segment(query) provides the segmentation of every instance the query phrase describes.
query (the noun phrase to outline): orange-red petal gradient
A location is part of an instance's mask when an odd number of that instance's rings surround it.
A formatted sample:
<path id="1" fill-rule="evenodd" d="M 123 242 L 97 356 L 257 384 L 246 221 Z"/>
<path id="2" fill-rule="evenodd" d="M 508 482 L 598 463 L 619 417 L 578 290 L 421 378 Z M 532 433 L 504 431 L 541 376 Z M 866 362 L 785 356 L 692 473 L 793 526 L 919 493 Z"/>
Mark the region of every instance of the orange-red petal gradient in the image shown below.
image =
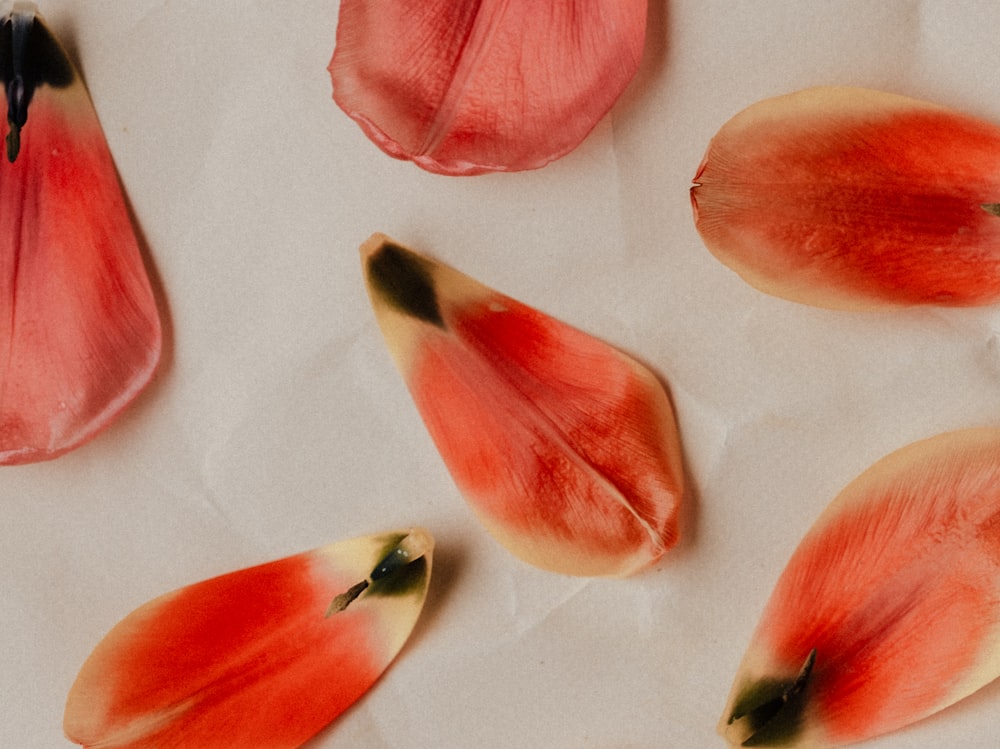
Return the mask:
<path id="1" fill-rule="evenodd" d="M 751 284 L 767 293 L 816 306 L 857 309 L 925 304 L 960 306 L 992 304 L 1000 300 L 1000 127 L 929 103 L 887 93 L 847 87 L 827 87 L 806 90 L 756 103 L 727 122 L 712 140 L 690 190 L 696 226 L 709 250 Z"/>
<path id="2" fill-rule="evenodd" d="M 719 730 L 735 746 L 827 747 L 855 742 L 899 729 L 948 706 L 1000 676 L 1000 430 L 983 428 L 948 433 L 904 447 L 876 463 L 841 492 L 802 541 L 777 583 L 740 668 Z"/>
<path id="3" fill-rule="evenodd" d="M 344 711 L 372 686 L 402 647 L 421 610 L 429 581 L 433 541 L 425 531 L 418 529 L 354 539 L 201 582 L 154 599 L 131 613 L 110 631 L 84 664 L 69 694 L 64 721 L 66 736 L 85 747 L 106 748 L 290 749 L 301 745 Z"/>
<path id="4" fill-rule="evenodd" d="M 654 563 L 678 540 L 677 515 L 684 488 L 680 447 L 671 404 L 662 386 L 644 366 L 609 345 L 483 285 L 453 269 L 403 248 L 382 235 L 374 235 L 361 248 L 370 297 L 384 336 L 423 419 L 454 480 L 490 532 L 515 555 L 538 567 L 575 575 L 623 576 Z"/>
<path id="5" fill-rule="evenodd" d="M 52 458 L 83 443 L 109 424 L 149 381 L 161 354 L 161 330 L 156 306 L 108 147 L 89 97 L 78 74 L 55 39 L 26 3 L 18 3 L 0 22 L 0 70 L 8 106 L 4 154 L 0 161 L 0 463 L 20 463 Z"/>
<path id="6" fill-rule="evenodd" d="M 538 168 L 576 148 L 612 106 L 637 71 L 643 50 L 647 10 L 647 0 L 546 0 L 343 0 L 340 5 L 335 52 L 329 67 L 336 103 L 361 126 L 366 135 L 390 156 L 410 160 L 431 172 L 459 175 Z"/>

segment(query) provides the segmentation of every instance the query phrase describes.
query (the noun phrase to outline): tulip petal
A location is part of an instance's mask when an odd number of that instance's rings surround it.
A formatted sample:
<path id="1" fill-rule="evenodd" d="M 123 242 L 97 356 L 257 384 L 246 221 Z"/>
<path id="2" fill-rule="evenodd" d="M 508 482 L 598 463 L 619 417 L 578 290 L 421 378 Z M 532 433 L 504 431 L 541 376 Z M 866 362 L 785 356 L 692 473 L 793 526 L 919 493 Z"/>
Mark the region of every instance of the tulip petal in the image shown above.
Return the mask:
<path id="1" fill-rule="evenodd" d="M 677 512 L 684 489 L 680 448 L 672 407 L 662 386 L 646 368 L 610 346 L 487 287 L 449 267 L 412 252 L 377 233 L 361 247 L 369 293 L 381 329 L 421 415 L 454 480 L 490 532 L 515 555 L 541 568 L 575 575 L 627 575 L 658 560 L 677 540 Z"/>
<path id="2" fill-rule="evenodd" d="M 84 664 L 69 694 L 64 721 L 65 735 L 85 747 L 120 748 L 171 747 L 283 749 L 300 746 L 356 701 L 380 676 L 404 644 L 422 608 L 430 575 L 433 542 L 427 531 L 416 529 L 350 540 L 201 582 L 154 599 L 131 613 L 110 631 Z"/>
<path id="3" fill-rule="evenodd" d="M 691 192 L 696 226 L 709 250 L 750 284 L 767 293 L 815 306 L 856 309 L 924 304 L 959 306 L 991 304 L 1000 301 L 1000 127 L 921 101 L 875 91 L 843 87 L 810 89 L 757 103 L 728 121 L 711 141 Z"/>
<path id="4" fill-rule="evenodd" d="M 901 728 L 945 708 L 1000 676 L 1000 430 L 983 428 L 953 432 L 909 445 L 876 463 L 841 492 L 802 541 L 778 581 L 742 663 L 719 730 L 735 746 L 827 747 L 859 741 Z"/>
<path id="5" fill-rule="evenodd" d="M 83 443 L 109 424 L 149 381 L 161 354 L 161 331 L 156 306 L 107 144 L 79 74 L 30 3 L 16 3 L 0 20 L 0 74 L 8 103 L 6 157 L 0 160 L 0 459 L 0 463 L 19 463 L 52 458 Z"/>
<path id="6" fill-rule="evenodd" d="M 330 65 L 335 101 L 382 150 L 396 158 L 409 159 L 430 172 L 459 175 L 538 168 L 576 148 L 612 106 L 637 71 L 644 43 L 647 0 L 593 0 L 587 3 L 518 0 L 343 0 L 340 5 L 336 47 Z"/>

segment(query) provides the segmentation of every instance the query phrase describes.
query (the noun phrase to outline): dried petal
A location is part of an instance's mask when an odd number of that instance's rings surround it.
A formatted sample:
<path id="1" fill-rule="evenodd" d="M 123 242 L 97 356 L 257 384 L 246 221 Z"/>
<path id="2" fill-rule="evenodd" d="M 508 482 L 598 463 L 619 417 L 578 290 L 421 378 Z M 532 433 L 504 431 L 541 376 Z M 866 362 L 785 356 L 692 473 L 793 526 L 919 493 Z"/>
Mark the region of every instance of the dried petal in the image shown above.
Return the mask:
<path id="1" fill-rule="evenodd" d="M 156 306 L 106 141 L 79 74 L 30 3 L 16 3 L 0 20 L 0 73 L 8 106 L 5 158 L 0 159 L 0 413 L 0 463 L 19 463 L 52 458 L 83 443 L 109 424 L 149 381 L 161 354 L 161 331 Z"/>
<path id="2" fill-rule="evenodd" d="M 64 721 L 66 736 L 85 747 L 104 748 L 189 747 L 282 749 L 300 746 L 346 709 L 371 687 L 402 647 L 422 609 L 430 574 L 433 541 L 426 531 L 417 529 L 354 539 L 201 582 L 154 599 L 130 614 L 111 630 L 86 661 L 69 694 Z"/>
<path id="3" fill-rule="evenodd" d="M 361 248 L 370 298 L 384 336 L 429 431 L 455 481 L 490 532 L 514 554 L 539 567 L 576 575 L 627 575 L 656 561 L 677 539 L 677 511 L 683 491 L 680 449 L 672 408 L 663 388 L 646 368 L 610 346 L 491 289 L 449 267 L 407 250 L 382 235 L 374 235 Z"/>
<path id="4" fill-rule="evenodd" d="M 696 226 L 709 250 L 747 281 L 766 293 L 817 306 L 854 309 L 921 304 L 960 306 L 991 304 L 1000 299 L 1000 127 L 921 101 L 864 89 L 835 87 L 811 89 L 757 103 L 731 119 L 712 140 L 691 190 Z"/>
<path id="5" fill-rule="evenodd" d="M 336 47 L 330 66 L 336 103 L 361 126 L 367 136 L 390 156 L 412 160 L 427 171 L 456 175 L 538 168 L 576 148 L 612 106 L 638 69 L 644 43 L 647 0 L 594 0 L 587 2 L 512 0 L 343 0 L 340 5 Z"/>
<path id="6" fill-rule="evenodd" d="M 841 492 L 802 541 L 779 579 L 737 676 L 720 729 L 732 746 L 825 747 L 859 741 L 893 731 L 949 706 L 1000 676 L 1000 430 L 983 428 L 953 432 L 909 445 L 878 462 Z"/>

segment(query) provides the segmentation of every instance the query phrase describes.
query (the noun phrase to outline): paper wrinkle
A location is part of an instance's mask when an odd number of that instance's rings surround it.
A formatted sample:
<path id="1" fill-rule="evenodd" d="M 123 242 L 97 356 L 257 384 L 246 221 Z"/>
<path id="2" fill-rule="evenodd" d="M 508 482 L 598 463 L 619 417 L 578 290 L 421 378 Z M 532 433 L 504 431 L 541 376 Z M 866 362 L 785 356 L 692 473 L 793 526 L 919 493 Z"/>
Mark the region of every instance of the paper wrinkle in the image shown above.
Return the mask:
<path id="1" fill-rule="evenodd" d="M 520 641 L 540 626 L 558 610 L 569 603 L 586 590 L 591 582 L 588 578 L 581 578 L 542 572 L 529 567 L 522 562 L 509 557 L 513 564 L 519 565 L 521 569 L 497 575 L 493 583 L 494 594 L 498 601 L 502 601 L 501 609 L 504 620 L 509 620 L 509 624 L 494 639 L 481 643 L 491 651 L 504 649 L 514 642 Z"/>
<path id="2" fill-rule="evenodd" d="M 187 499 L 194 503 L 200 508 L 221 521 L 223 525 L 240 534 L 241 526 L 238 520 L 238 509 L 232 507 L 232 500 L 220 497 L 207 480 L 200 491 Z M 204 475 L 208 475 L 207 469 Z"/>

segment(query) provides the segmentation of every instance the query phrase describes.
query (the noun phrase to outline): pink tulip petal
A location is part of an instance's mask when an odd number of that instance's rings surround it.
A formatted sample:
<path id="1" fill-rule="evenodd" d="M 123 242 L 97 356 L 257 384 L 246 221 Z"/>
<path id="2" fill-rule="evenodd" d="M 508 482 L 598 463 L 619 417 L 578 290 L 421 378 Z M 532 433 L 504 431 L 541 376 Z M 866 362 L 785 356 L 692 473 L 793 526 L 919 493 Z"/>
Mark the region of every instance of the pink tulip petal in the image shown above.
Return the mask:
<path id="1" fill-rule="evenodd" d="M 5 73 L 2 82 L 13 91 L 21 81 L 31 96 L 25 105 L 7 104 L 28 118 L 18 128 L 17 113 L 8 117 L 6 158 L 0 159 L 0 325 L 0 463 L 20 463 L 52 458 L 81 444 L 106 427 L 149 381 L 161 354 L 161 332 L 156 306 L 108 147 L 83 82 L 55 38 L 26 4 L 18 3 L 0 22 L 0 56 L 6 64 L 23 69 L 21 78 Z"/>
<path id="2" fill-rule="evenodd" d="M 963 306 L 996 303 L 1000 298 L 1000 127 L 924 102 L 876 91 L 834 87 L 811 89 L 757 103 L 730 120 L 711 141 L 691 192 L 696 226 L 707 246 L 720 260 L 762 291 L 803 303 L 836 308 L 862 308 L 924 304 Z"/>
<path id="3" fill-rule="evenodd" d="M 71 741 L 93 748 L 197 747 L 201 749 L 280 749 L 298 747 L 343 712 L 373 685 L 401 648 L 421 611 L 429 579 L 433 541 L 425 531 L 419 530 L 359 538 L 204 581 L 154 599 L 127 616 L 102 640 L 81 669 L 67 702 L 63 728 Z"/>
<path id="4" fill-rule="evenodd" d="M 330 66 L 336 103 L 361 126 L 367 136 L 392 157 L 411 160 L 428 171 L 456 175 L 538 168 L 574 149 L 609 110 L 635 74 L 642 55 L 647 9 L 646 0 L 593 0 L 584 4 L 563 0 L 344 0 L 340 5 L 336 47 Z"/>
<path id="5" fill-rule="evenodd" d="M 733 746 L 825 747 L 855 742 L 898 729 L 947 707 L 1000 676 L 1000 429 L 971 429 L 942 435 L 906 447 L 877 462 L 837 497 L 800 544 L 777 583 L 736 678 L 720 730 Z"/>
<path id="6" fill-rule="evenodd" d="M 607 344 L 501 294 L 448 267 L 407 250 L 377 234 L 361 247 L 370 296 L 385 338 L 430 433 L 454 479 L 490 532 L 517 556 L 538 567 L 576 575 L 627 575 L 658 560 L 677 540 L 677 513 L 683 490 L 680 448 L 672 408 L 663 388 L 647 369 Z"/>

